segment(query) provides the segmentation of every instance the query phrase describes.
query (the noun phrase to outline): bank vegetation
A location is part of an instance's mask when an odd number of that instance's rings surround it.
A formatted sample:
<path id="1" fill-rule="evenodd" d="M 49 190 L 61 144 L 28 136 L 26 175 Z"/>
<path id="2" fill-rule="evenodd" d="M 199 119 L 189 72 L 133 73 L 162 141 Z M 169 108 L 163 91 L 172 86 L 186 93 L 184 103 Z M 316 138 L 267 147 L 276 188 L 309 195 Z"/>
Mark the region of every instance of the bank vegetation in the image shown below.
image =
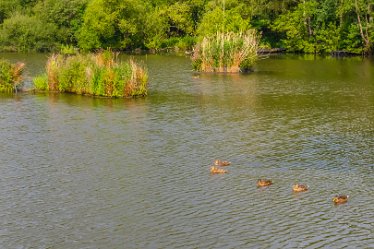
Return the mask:
<path id="1" fill-rule="evenodd" d="M 259 42 L 260 49 L 283 48 L 290 52 L 323 54 L 338 51 L 360 54 L 372 54 L 374 34 L 374 2 L 370 0 L 287 0 L 278 1 L 268 0 L 139 0 L 0 0 L 0 50 L 21 51 L 59 51 L 61 46 L 72 46 L 80 49 L 92 51 L 101 48 L 110 48 L 118 50 L 142 50 L 155 51 L 175 49 L 190 51 L 196 42 L 219 31 L 240 33 L 253 28 L 262 36 Z"/>

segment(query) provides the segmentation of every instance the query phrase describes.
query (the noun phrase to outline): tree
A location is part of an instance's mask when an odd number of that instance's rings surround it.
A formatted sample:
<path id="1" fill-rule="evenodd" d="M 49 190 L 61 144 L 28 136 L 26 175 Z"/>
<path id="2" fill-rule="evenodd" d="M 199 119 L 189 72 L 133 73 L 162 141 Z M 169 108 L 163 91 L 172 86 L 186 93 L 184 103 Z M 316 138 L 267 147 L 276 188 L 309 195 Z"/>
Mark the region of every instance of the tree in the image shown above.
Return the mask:
<path id="1" fill-rule="evenodd" d="M 201 36 L 212 34 L 216 34 L 218 31 L 225 32 L 236 32 L 245 31 L 250 28 L 250 22 L 249 18 L 245 18 L 240 14 L 243 7 L 239 2 L 234 0 L 225 2 L 227 1 L 222 0 L 221 2 L 211 1 L 208 5 L 210 10 L 205 13 L 199 26 L 198 25 L 197 34 Z"/>
<path id="2" fill-rule="evenodd" d="M 75 34 L 79 28 L 83 21 L 83 14 L 88 0 L 58 0 L 60 1 L 52 0 L 44 0 L 38 2 L 33 9 L 36 16 L 46 23 L 54 24 L 57 28 L 57 32 L 55 35 L 60 43 L 65 44 L 72 44 L 76 45 L 77 41 L 76 42 Z"/>
<path id="3" fill-rule="evenodd" d="M 5 22 L 1 25 L 0 36 L 0 44 L 14 50 L 24 51 L 27 50 L 48 50 L 55 45 L 55 40 L 53 35 L 56 31 L 56 27 L 52 24 L 44 23 L 39 19 L 34 16 L 29 16 L 17 13 L 12 16 L 4 21 Z"/>
<path id="4" fill-rule="evenodd" d="M 340 0 L 338 3 L 337 14 L 339 18 L 339 24 L 341 39 L 344 45 L 349 50 L 354 52 L 358 52 L 361 50 L 365 53 L 371 53 L 373 49 L 372 41 L 374 37 L 373 14 L 373 1 L 369 0 Z"/>
<path id="5" fill-rule="evenodd" d="M 357 23 L 364 46 L 364 52 L 368 53 L 372 50 L 372 46 L 371 39 L 373 35 L 373 16 L 372 18 L 373 10 L 373 5 L 372 1 L 366 0 L 355 0 L 354 2 L 355 10 L 357 17 Z"/>
<path id="6" fill-rule="evenodd" d="M 1 0 L 0 3 L 0 24 L 7 18 L 9 18 L 12 13 L 19 9 L 20 9 L 21 6 L 19 1 L 15 0 Z"/>
<path id="7" fill-rule="evenodd" d="M 83 23 L 77 34 L 79 46 L 85 49 L 106 48 L 106 47 L 119 48 L 123 49 L 132 46 L 139 46 L 141 38 L 139 35 L 144 24 L 144 5 L 138 0 L 126 0 L 122 1 L 118 0 L 92 0 L 88 5 L 83 17 Z"/>
<path id="8" fill-rule="evenodd" d="M 139 0 L 0 0 L 0 49 L 11 47 L 18 50 L 41 48 L 41 44 L 48 49 L 55 49 L 62 45 L 71 45 L 80 47 L 84 49 L 110 48 L 121 49 L 150 48 L 155 49 L 169 47 L 189 48 L 200 37 L 212 35 L 218 32 L 237 32 L 255 28 L 261 36 L 260 46 L 271 47 L 285 47 L 290 51 L 312 53 L 326 53 L 336 50 L 344 50 L 356 53 L 373 53 L 374 25 L 374 0 L 149 0 L 145 1 Z M 36 33 L 31 23 L 38 28 L 43 27 L 49 30 L 41 30 L 40 35 Z M 17 33 L 20 37 L 11 38 L 13 33 Z M 28 46 L 27 41 L 21 42 L 22 39 L 31 39 Z M 26 23 L 21 23 L 21 18 Z M 14 28 L 9 24 L 14 23 Z M 47 32 L 50 37 L 46 37 Z"/>

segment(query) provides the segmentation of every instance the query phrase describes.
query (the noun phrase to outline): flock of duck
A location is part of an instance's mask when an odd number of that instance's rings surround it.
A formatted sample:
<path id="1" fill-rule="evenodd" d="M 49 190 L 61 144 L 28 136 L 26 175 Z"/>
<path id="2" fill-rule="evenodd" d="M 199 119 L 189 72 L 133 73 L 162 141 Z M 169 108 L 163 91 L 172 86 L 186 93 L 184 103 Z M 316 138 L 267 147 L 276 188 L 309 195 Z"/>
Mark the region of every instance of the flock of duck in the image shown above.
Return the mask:
<path id="1" fill-rule="evenodd" d="M 222 174 L 227 173 L 229 172 L 221 167 L 229 166 L 232 163 L 228 161 L 216 160 L 215 159 L 213 167 L 212 165 L 209 172 L 212 174 Z M 348 195 L 337 195 L 331 200 L 336 204 L 342 204 L 347 202 L 349 197 Z M 257 182 L 257 187 L 261 188 L 262 187 L 266 187 L 271 185 L 274 183 L 269 179 L 258 179 Z M 309 189 L 307 185 L 301 184 L 297 184 L 293 185 L 292 190 L 295 192 L 305 192 Z"/>

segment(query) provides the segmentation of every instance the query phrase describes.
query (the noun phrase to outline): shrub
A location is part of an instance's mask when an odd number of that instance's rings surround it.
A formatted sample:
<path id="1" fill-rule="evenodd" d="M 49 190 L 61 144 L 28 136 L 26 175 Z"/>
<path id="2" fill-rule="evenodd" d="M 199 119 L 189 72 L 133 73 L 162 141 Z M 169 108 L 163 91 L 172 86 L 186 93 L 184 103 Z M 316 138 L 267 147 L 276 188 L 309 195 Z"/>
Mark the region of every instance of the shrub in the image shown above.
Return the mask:
<path id="1" fill-rule="evenodd" d="M 257 59 L 258 36 L 255 30 L 249 30 L 245 33 L 235 33 L 231 32 L 225 33 L 217 32 L 216 35 L 203 38 L 201 42 L 196 45 L 194 49 L 194 53 L 192 57 L 194 69 L 198 71 L 207 72 L 243 72 L 250 71 Z"/>
<path id="2" fill-rule="evenodd" d="M 25 64 L 24 63 L 20 63 L 12 64 L 9 62 L 5 60 L 0 60 L 0 92 L 12 92 L 17 91 L 17 90 L 21 85 L 22 79 L 22 75 Z"/>

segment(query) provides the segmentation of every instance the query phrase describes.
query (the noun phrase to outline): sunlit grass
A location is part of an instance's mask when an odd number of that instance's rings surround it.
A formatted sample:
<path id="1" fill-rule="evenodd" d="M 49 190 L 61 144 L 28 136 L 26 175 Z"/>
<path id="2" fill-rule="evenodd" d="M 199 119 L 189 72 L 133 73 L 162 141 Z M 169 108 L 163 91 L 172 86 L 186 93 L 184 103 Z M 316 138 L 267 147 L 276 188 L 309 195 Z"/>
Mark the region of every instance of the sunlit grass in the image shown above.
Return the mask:
<path id="1" fill-rule="evenodd" d="M 255 30 L 250 30 L 244 33 L 235 33 L 231 32 L 225 33 L 219 32 L 212 36 L 204 37 L 194 48 L 194 52 L 192 57 L 194 69 L 203 72 L 229 72 L 229 73 L 250 71 L 257 59 L 258 36 Z"/>
<path id="2" fill-rule="evenodd" d="M 6 92 L 10 93 L 12 92 L 16 92 L 21 85 L 22 81 L 22 75 L 25 64 L 20 62 L 18 63 L 13 64 L 6 60 L 0 60 L 0 92 Z"/>
<path id="3" fill-rule="evenodd" d="M 49 57 L 46 66 L 46 74 L 34 78 L 34 85 L 37 90 L 45 90 L 57 92 L 66 92 L 87 95 L 113 97 L 120 97 L 143 96 L 147 95 L 148 76 L 145 68 L 131 59 L 127 62 L 118 62 L 118 54 L 110 51 L 105 51 L 94 54 L 82 54 L 70 55 L 54 54 Z"/>

